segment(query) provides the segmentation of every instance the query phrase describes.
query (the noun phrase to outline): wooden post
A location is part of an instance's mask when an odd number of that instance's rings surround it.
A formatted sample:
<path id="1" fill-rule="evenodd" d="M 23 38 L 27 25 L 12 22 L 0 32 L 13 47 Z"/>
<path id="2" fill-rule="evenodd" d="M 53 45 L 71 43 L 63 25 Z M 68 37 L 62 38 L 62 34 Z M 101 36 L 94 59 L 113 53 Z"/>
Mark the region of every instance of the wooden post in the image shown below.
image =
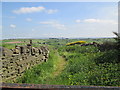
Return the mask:
<path id="1" fill-rule="evenodd" d="M 32 40 L 30 40 L 30 44 L 32 45 Z"/>
<path id="2" fill-rule="evenodd" d="M 33 54 L 32 45 L 32 40 L 30 40 L 30 45 L 31 45 L 30 47 L 31 51 L 30 49 L 31 52 L 31 56 Z"/>

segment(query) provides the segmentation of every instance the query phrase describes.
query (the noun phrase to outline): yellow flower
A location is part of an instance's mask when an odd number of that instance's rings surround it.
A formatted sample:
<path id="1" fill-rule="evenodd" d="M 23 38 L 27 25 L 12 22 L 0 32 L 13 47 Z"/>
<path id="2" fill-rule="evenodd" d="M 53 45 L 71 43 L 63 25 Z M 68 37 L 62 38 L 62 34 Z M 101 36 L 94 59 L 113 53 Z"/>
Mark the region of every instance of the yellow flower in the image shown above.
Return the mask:
<path id="1" fill-rule="evenodd" d="M 86 41 L 75 41 L 77 42 L 72 42 L 65 45 L 72 45 L 79 44 L 86 43 Z"/>

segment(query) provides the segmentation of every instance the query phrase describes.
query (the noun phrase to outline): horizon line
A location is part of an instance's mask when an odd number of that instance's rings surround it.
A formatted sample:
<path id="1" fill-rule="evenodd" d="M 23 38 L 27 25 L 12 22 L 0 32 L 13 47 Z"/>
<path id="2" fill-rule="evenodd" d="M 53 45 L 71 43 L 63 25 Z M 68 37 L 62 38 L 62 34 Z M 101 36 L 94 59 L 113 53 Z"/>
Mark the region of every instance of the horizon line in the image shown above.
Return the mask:
<path id="1" fill-rule="evenodd" d="M 23 38 L 25 37 L 15 38 L 0 38 L 0 40 L 13 39 L 53 39 L 51 38 L 60 39 L 90 39 L 97 38 L 95 39 L 104 38 L 114 38 L 114 36 L 112 37 L 41 37 L 39 38 L 35 37 L 37 38 L 27 37 Z"/>

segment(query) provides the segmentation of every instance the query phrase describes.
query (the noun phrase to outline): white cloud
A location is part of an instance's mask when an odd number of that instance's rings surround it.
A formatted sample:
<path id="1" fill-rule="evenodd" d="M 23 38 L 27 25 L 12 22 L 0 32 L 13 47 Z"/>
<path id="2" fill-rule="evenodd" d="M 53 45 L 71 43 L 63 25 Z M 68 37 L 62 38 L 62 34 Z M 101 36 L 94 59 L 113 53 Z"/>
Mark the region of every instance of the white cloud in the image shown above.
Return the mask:
<path id="1" fill-rule="evenodd" d="M 57 10 L 50 9 L 45 11 L 47 12 L 45 13 L 51 14 L 55 13 L 59 10 L 55 9 Z"/>
<path id="2" fill-rule="evenodd" d="M 31 21 L 33 20 L 30 18 L 26 18 L 26 20 L 30 22 Z"/>
<path id="3" fill-rule="evenodd" d="M 72 37 L 112 37 L 115 35 L 111 32 L 115 31 L 113 32 L 118 32 L 118 25 L 112 22 L 110 22 L 104 21 L 104 22 L 100 20 L 96 21 L 98 20 L 91 20 L 89 21 L 88 19 L 89 23 L 87 22 L 82 22 L 85 20 L 80 21 L 83 23 L 76 24 L 69 26 L 68 25 L 68 29 L 70 33 L 68 36 L 68 34 L 65 36 Z"/>
<path id="4" fill-rule="evenodd" d="M 77 23 L 80 23 L 82 21 L 78 19 L 79 20 L 74 21 Z"/>
<path id="5" fill-rule="evenodd" d="M 40 6 L 38 7 L 23 7 L 17 10 L 13 10 L 13 14 L 14 13 L 18 14 L 27 13 L 40 12 L 41 12 L 45 10 L 45 7 Z"/>
<path id="6" fill-rule="evenodd" d="M 42 21 L 44 22 L 40 22 L 40 24 L 53 24 L 55 22 L 51 21 Z"/>
<path id="7" fill-rule="evenodd" d="M 113 24 L 117 24 L 117 22 L 113 20 L 108 20 L 96 19 L 86 19 L 84 20 L 83 21 L 83 22 L 92 23 L 104 23 Z"/>
<path id="8" fill-rule="evenodd" d="M 58 10 L 57 9 L 53 10 L 55 9 L 48 9 L 48 10 L 44 7 L 42 6 L 38 6 L 40 7 L 23 7 L 16 10 L 13 10 L 13 13 L 18 14 L 24 14 L 29 13 L 40 12 L 44 12 L 50 14 L 56 13 Z"/>
<path id="9" fill-rule="evenodd" d="M 49 25 L 57 29 L 66 30 L 67 29 L 64 24 L 60 24 L 59 22 L 53 21 L 43 21 L 45 22 L 40 22 L 40 24 L 42 24 Z"/>
<path id="10" fill-rule="evenodd" d="M 16 28 L 16 25 L 15 24 L 11 24 L 10 27 L 12 28 Z"/>

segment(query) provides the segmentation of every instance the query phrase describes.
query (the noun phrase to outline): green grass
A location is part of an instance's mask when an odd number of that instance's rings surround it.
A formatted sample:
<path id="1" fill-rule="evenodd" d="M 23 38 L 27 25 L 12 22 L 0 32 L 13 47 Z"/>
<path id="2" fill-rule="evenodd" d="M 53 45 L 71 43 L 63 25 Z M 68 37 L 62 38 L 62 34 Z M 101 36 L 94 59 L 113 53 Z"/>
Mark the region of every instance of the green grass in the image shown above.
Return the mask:
<path id="1" fill-rule="evenodd" d="M 56 70 L 56 65 L 59 59 L 59 57 L 56 52 L 55 50 L 50 49 L 50 53 L 51 52 L 49 56 L 49 58 L 47 62 L 43 62 L 42 64 L 37 65 L 29 70 L 28 70 L 24 73 L 23 77 L 20 78 L 16 81 L 19 83 L 30 83 L 41 84 L 45 84 L 46 82 L 46 80 L 48 80 L 53 77 L 52 72 L 54 72 L 55 68 Z"/>
<path id="2" fill-rule="evenodd" d="M 71 47 L 64 47 L 63 49 L 64 53 L 60 48 L 61 55 L 65 55 L 66 60 L 68 60 L 68 65 L 64 71 L 59 77 L 63 82 L 65 78 L 67 82 L 63 84 L 68 85 L 88 85 L 111 86 L 119 86 L 120 84 L 120 71 L 119 73 L 120 67 L 119 69 L 120 62 L 116 61 L 118 60 L 116 53 L 117 54 L 116 50 L 107 51 L 105 52 L 101 52 L 96 48 L 90 47 L 92 46 L 86 47 L 82 47 L 75 46 Z M 102 62 L 102 63 L 99 62 L 103 61 Z M 66 49 L 66 54 L 65 52 Z"/>
<path id="3" fill-rule="evenodd" d="M 29 39 L 13 39 L 15 40 L 11 39 L 13 40 L 5 40 L 1 41 L 2 45 L 1 43 L 0 46 L 2 46 L 9 49 L 14 49 L 16 45 L 24 46 L 25 45 L 29 43 Z M 45 44 L 39 44 L 39 42 L 42 43 L 46 41 L 47 41 L 47 39 L 43 40 L 45 39 L 32 39 L 33 45 L 35 47 L 43 46 Z M 16 42 L 17 41 L 21 41 L 23 43 L 6 43 L 9 42 Z"/>
<path id="4" fill-rule="evenodd" d="M 20 83 L 27 83 L 44 84 L 61 85 L 87 85 L 104 86 L 119 86 L 120 84 L 120 76 L 119 78 L 120 72 L 119 73 L 120 68 L 119 67 L 120 63 L 116 63 L 108 62 L 106 61 L 101 64 L 101 63 L 96 62 L 96 59 L 101 60 L 97 58 L 100 57 L 105 57 L 104 55 L 107 53 L 111 53 L 111 51 L 104 52 L 100 52 L 96 47 L 94 49 L 92 46 L 84 47 L 72 46 L 74 47 L 60 47 L 62 48 L 58 49 L 59 53 L 63 56 L 65 56 L 65 58 L 68 63 L 66 66 L 66 67 L 63 72 L 58 75 L 59 76 L 53 77 L 55 76 L 51 73 L 55 71 L 55 64 L 56 66 L 59 59 L 57 55 L 56 56 L 56 52 L 52 51 L 51 52 L 50 57 L 48 61 L 48 62 L 38 65 L 30 70 L 26 71 L 26 72 L 22 78 L 17 81 Z M 109 57 L 105 56 L 107 57 L 105 59 L 103 58 L 105 60 L 109 59 Z M 113 61 L 116 57 L 116 56 L 113 58 L 111 58 Z M 114 52 L 112 53 L 117 53 L 115 52 Z M 87 50 L 86 52 L 84 51 Z"/>
<path id="5" fill-rule="evenodd" d="M 110 50 L 102 51 L 97 47 L 91 46 L 86 46 L 80 47 L 79 45 L 71 46 L 66 46 L 67 43 L 76 41 L 80 41 L 80 39 L 64 39 L 66 40 L 60 39 L 61 40 L 55 39 L 46 39 L 44 40 L 33 40 L 33 45 L 37 47 L 45 44 L 39 44 L 36 42 L 42 42 L 42 43 L 46 42 L 48 46 L 51 48 L 48 62 L 47 62 L 37 65 L 29 70 L 26 71 L 22 77 L 17 80 L 18 83 L 26 83 L 43 84 L 62 85 L 86 85 L 105 86 L 120 86 L 120 66 L 120 61 L 118 61 L 118 59 L 117 55 L 118 51 L 114 49 Z M 60 62 L 60 56 L 58 55 L 60 55 L 65 58 L 65 59 L 67 63 L 64 69 L 60 74 L 55 77 L 53 74 L 54 71 L 55 73 L 59 60 Z M 87 39 L 83 41 L 91 42 L 95 41 L 99 43 L 103 43 L 105 41 L 113 41 L 114 43 L 114 39 Z M 3 44 L 4 46 L 8 48 L 12 48 L 14 45 L 10 44 L 12 45 Z"/>

